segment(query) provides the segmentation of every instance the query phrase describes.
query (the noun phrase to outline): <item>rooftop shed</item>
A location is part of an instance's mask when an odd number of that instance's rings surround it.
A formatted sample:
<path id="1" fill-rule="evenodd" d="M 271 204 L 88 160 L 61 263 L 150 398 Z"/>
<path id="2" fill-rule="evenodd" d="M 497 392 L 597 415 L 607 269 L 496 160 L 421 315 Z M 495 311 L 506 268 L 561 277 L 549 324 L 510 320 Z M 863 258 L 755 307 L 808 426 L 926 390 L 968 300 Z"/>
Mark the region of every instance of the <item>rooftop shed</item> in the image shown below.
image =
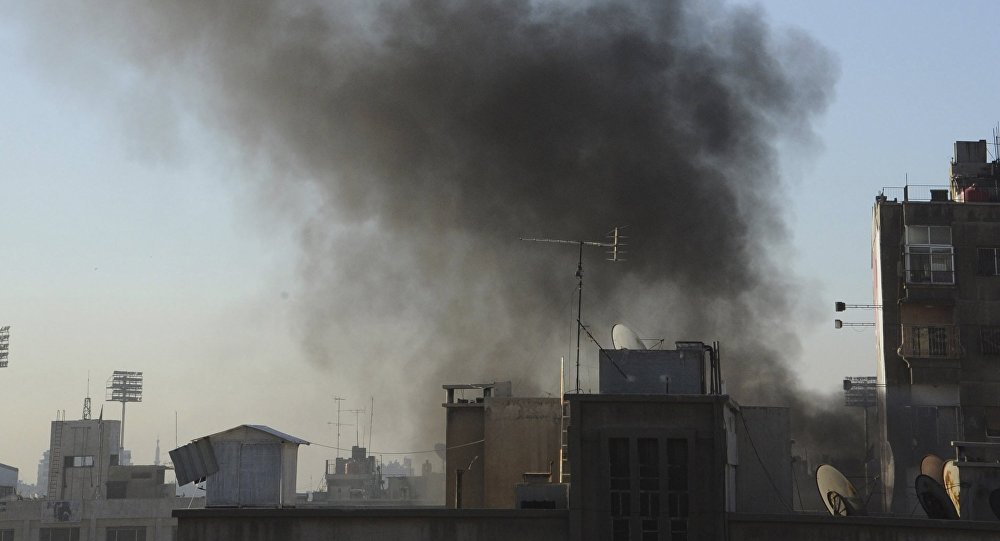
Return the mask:
<path id="1" fill-rule="evenodd" d="M 298 445 L 309 445 L 306 441 L 262 425 L 241 425 L 234 428 L 208 436 L 218 464 L 219 470 L 207 478 L 206 507 L 294 507 L 295 501 Z"/>

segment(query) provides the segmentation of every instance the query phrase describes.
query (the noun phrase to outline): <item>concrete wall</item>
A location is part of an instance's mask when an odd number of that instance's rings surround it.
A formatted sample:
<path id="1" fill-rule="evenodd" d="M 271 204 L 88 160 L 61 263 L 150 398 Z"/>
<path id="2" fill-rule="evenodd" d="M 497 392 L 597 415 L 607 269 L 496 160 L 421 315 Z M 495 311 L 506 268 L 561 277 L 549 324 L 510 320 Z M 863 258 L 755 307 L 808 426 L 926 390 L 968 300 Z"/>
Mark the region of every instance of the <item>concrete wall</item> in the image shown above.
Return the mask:
<path id="1" fill-rule="evenodd" d="M 572 539 L 597 540 L 611 539 L 609 459 L 608 438 L 656 438 L 662 445 L 671 439 L 682 439 L 687 441 L 687 477 L 677 488 L 686 487 L 688 502 L 687 528 L 689 541 L 721 539 L 724 533 L 726 498 L 725 490 L 727 453 L 724 408 L 731 408 L 728 396 L 684 395 L 643 396 L 639 395 L 567 395 L 571 408 L 569 432 L 571 470 L 570 521 Z M 671 473 L 665 471 L 661 491 L 659 516 L 662 530 L 670 517 L 668 490 Z M 660 462 L 662 471 L 671 463 L 664 453 Z M 632 505 L 637 507 L 640 497 L 633 487 Z"/>
<path id="2" fill-rule="evenodd" d="M 523 473 L 554 471 L 554 477 L 558 476 L 560 442 L 561 405 L 559 398 L 519 398 L 506 397 L 485 399 L 484 460 L 484 508 L 516 508 L 515 486 L 523 481 Z"/>
<path id="3" fill-rule="evenodd" d="M 741 406 L 737 416 L 736 429 L 739 445 L 739 463 L 736 469 L 737 511 L 748 513 L 781 513 L 790 511 L 793 499 L 792 485 L 790 419 L 788 407 L 755 407 Z"/>
<path id="4" fill-rule="evenodd" d="M 484 443 L 471 443 L 483 440 L 485 432 L 483 404 L 470 404 L 446 404 L 446 467 L 445 506 L 454 508 L 455 504 L 457 469 L 467 470 L 462 475 L 462 492 L 463 508 L 482 508 L 484 504 L 484 479 L 483 475 Z"/>
<path id="5" fill-rule="evenodd" d="M 119 452 L 120 421 L 86 420 L 75 420 L 73 421 L 55 421 L 51 423 L 50 442 L 49 487 L 41 487 L 47 489 L 52 488 L 47 493 L 51 499 L 64 500 L 90 498 L 103 496 L 109 470 L 112 463 L 117 463 Z M 84 467 L 66 467 L 67 457 L 82 457 L 93 457 L 93 465 Z"/>
<path id="6" fill-rule="evenodd" d="M 599 361 L 600 394 L 704 394 L 705 353 L 701 350 L 691 349 L 679 349 L 677 350 L 602 350 Z"/>
<path id="7" fill-rule="evenodd" d="M 335 539 L 339 541 L 365 541 L 379 539 L 398 541 L 567 541 L 567 511 L 534 510 L 530 511 L 423 509 L 259 509 L 252 510 L 232 509 L 178 510 L 174 515 L 179 519 L 177 541 L 199 541 L 209 539 L 216 541 L 306 541 Z"/>
<path id="8" fill-rule="evenodd" d="M 0 530 L 9 529 L 14 530 L 14 540 L 19 541 L 37 541 L 40 528 L 78 528 L 80 533 L 80 541 L 103 541 L 107 538 L 106 529 L 112 527 L 142 527 L 146 529 L 146 541 L 172 541 L 174 528 L 178 522 L 171 515 L 172 510 L 190 506 L 195 508 L 204 506 L 204 499 L 165 498 L 159 499 L 101 500 L 68 501 L 72 513 L 63 521 L 58 521 L 53 512 L 53 505 L 60 503 L 46 500 L 27 500 L 6 502 L 4 510 L 0 515 Z"/>
<path id="9" fill-rule="evenodd" d="M 1000 539 L 1000 522 L 971 522 L 906 518 L 866 517 L 840 517 L 800 515 L 750 515 L 734 514 L 728 518 L 728 541 L 771 541 L 778 540 L 799 541 L 986 541 Z"/>

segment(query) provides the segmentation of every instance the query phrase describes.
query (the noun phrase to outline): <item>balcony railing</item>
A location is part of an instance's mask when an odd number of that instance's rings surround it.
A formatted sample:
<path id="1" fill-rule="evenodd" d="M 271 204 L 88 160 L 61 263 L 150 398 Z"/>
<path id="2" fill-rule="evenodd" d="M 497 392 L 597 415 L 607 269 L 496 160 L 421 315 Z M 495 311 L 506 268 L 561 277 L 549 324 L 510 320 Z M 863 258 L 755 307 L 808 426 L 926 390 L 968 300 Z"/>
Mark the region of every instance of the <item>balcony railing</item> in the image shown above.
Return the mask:
<path id="1" fill-rule="evenodd" d="M 961 356 L 961 346 L 959 338 L 958 328 L 952 325 L 902 325 L 902 343 L 901 350 L 904 357 L 943 358 L 957 358 Z"/>

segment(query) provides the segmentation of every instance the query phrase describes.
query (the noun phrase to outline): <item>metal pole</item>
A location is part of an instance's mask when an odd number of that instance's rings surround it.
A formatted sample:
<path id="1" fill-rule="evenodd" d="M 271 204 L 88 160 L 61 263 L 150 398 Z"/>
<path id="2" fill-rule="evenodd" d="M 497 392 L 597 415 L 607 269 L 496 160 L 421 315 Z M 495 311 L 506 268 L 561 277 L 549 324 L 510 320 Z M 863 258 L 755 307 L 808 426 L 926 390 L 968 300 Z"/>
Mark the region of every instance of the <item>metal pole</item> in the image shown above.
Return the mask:
<path id="1" fill-rule="evenodd" d="M 575 391 L 578 395 L 581 391 L 580 380 L 580 348 L 582 324 L 582 297 L 583 279 L 582 258 L 584 242 L 579 242 L 579 249 L 578 269 L 576 275 L 578 278 L 578 310 L 577 325 L 576 356 L 576 384 Z"/>
<path id="2" fill-rule="evenodd" d="M 121 429 L 120 438 L 120 454 L 124 447 L 124 438 L 125 416 L 125 407 L 126 403 L 123 399 L 122 404 Z"/>
<path id="3" fill-rule="evenodd" d="M 870 496 L 871 488 L 869 484 L 869 465 L 870 459 L 868 449 L 869 451 L 869 438 L 868 415 L 868 406 L 863 407 L 864 415 L 865 440 L 864 459 L 865 492 L 865 501 L 867 502 Z"/>

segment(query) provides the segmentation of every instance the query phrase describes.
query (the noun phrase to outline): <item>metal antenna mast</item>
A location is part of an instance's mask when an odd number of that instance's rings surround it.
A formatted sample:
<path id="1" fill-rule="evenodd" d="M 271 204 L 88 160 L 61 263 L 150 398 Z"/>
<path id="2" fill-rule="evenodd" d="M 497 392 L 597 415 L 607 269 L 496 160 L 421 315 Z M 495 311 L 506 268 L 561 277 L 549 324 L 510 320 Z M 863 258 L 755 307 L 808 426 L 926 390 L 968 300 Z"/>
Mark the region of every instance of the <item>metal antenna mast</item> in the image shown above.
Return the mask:
<path id="1" fill-rule="evenodd" d="M 625 227 L 616 227 L 607 235 L 611 242 L 604 242 L 577 240 L 571 240 L 540 238 L 529 238 L 521 237 L 520 240 L 527 241 L 578 245 L 579 249 L 578 266 L 576 274 L 578 281 L 577 293 L 578 301 L 577 324 L 576 355 L 576 369 L 574 393 L 580 393 L 580 347 L 582 327 L 582 306 L 583 272 L 582 258 L 584 246 L 611 248 L 607 253 L 609 261 L 624 261 L 621 256 L 625 253 L 621 248 L 626 245 L 621 240 L 626 238 L 619 233 Z"/>
<path id="2" fill-rule="evenodd" d="M 337 420 L 336 424 L 337 428 L 337 459 L 340 455 L 340 434 L 341 420 L 340 416 L 341 412 L 341 402 L 345 400 L 344 398 L 338 396 L 334 396 L 333 399 L 337 405 Z"/>
<path id="3" fill-rule="evenodd" d="M 91 409 L 90 386 L 90 374 L 88 370 L 87 391 L 87 395 L 84 401 L 83 409 L 82 414 L 82 419 L 87 420 L 91 419 Z"/>
<path id="4" fill-rule="evenodd" d="M 351 410 L 344 410 L 345 413 L 355 413 L 356 417 L 356 421 L 354 425 L 356 428 L 356 446 L 360 447 L 360 434 L 359 430 L 360 414 L 365 413 L 365 409 L 353 409 Z"/>

